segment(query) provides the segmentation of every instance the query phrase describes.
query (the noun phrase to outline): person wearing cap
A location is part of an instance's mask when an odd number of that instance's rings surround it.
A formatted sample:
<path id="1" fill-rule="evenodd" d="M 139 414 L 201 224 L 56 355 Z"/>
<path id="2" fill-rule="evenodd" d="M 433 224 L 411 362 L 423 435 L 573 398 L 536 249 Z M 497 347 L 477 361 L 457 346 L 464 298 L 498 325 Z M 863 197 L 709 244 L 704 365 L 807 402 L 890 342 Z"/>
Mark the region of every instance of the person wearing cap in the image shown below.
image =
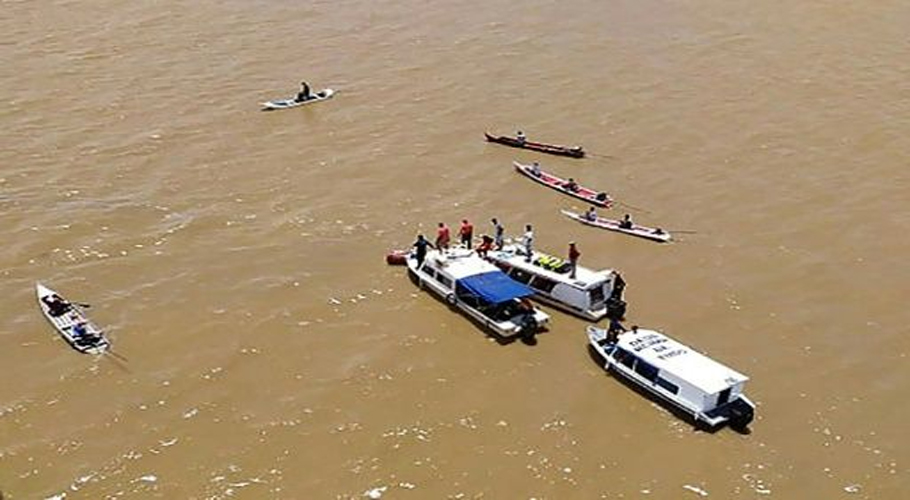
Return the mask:
<path id="1" fill-rule="evenodd" d="M 570 278 L 575 280 L 576 276 L 577 262 L 581 254 L 577 249 L 575 241 L 569 243 L 568 257 L 571 267 Z"/>
<path id="2" fill-rule="evenodd" d="M 312 98 L 313 97 L 311 93 L 310 88 L 307 82 L 303 81 L 301 84 L 301 91 L 297 95 L 295 100 L 298 102 L 303 102 Z"/>

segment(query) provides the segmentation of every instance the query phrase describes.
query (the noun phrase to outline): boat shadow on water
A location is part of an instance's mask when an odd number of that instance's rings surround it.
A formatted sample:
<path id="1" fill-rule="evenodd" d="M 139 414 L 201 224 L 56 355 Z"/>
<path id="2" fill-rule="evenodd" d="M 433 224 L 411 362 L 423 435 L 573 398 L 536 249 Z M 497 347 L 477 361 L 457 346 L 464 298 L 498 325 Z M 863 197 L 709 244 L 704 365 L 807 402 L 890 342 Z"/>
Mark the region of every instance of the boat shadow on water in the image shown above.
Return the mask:
<path id="1" fill-rule="evenodd" d="M 726 427 L 742 435 L 750 435 L 752 432 L 749 427 L 741 428 L 737 428 L 726 424 L 713 427 L 706 425 L 705 422 L 695 420 L 691 414 L 670 403 L 623 376 L 618 376 L 611 370 L 604 370 L 606 375 L 615 380 L 621 383 L 628 388 L 680 419 L 691 425 L 696 432 L 704 432 L 710 434 L 714 434 Z M 605 363 L 604 359 L 594 348 L 590 343 L 586 343 L 587 349 L 590 358 L 602 369 Z"/>
<path id="2" fill-rule="evenodd" d="M 468 320 L 490 338 L 500 345 L 510 345 L 517 341 L 521 341 L 524 345 L 533 346 L 537 344 L 536 336 L 549 331 L 545 326 L 532 335 L 526 335 L 522 333 L 518 333 L 511 335 L 502 335 L 492 329 L 482 322 L 475 318 L 464 314 L 460 311 L 456 305 L 448 303 L 443 297 L 433 293 L 429 293 L 428 295 L 438 302 L 444 305 L 451 311 L 461 318 Z M 408 276 L 411 282 L 419 288 L 422 288 L 418 277 L 409 271 Z"/>

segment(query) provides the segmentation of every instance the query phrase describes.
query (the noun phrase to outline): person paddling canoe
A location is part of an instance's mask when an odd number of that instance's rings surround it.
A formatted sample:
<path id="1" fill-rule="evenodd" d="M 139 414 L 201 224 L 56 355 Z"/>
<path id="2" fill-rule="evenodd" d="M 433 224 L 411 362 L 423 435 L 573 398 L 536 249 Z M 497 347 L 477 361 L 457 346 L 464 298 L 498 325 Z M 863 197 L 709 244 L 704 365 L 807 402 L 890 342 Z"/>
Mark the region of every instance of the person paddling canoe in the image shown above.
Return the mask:
<path id="1" fill-rule="evenodd" d="M 49 314 L 54 317 L 62 316 L 72 309 L 72 305 L 56 294 L 52 294 L 41 298 L 42 302 L 48 307 Z"/>
<path id="2" fill-rule="evenodd" d="M 311 93 L 310 87 L 307 82 L 303 81 L 301 84 L 301 91 L 297 95 L 295 100 L 298 102 L 303 102 L 310 99 L 314 97 Z"/>

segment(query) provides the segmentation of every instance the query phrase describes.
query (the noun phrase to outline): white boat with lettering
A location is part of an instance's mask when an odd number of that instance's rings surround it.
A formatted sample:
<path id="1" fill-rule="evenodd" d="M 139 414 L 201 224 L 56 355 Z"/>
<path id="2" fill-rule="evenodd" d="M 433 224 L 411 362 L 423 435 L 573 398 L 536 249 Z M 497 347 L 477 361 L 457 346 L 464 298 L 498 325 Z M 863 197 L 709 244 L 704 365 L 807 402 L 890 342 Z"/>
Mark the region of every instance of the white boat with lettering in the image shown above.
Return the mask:
<path id="1" fill-rule="evenodd" d="M 444 252 L 430 249 L 419 268 L 415 251 L 407 256 L 406 263 L 411 279 L 420 287 L 429 291 L 486 329 L 501 341 L 510 341 L 519 337 L 530 340 L 549 323 L 549 315 L 533 306 L 525 299 L 535 292 L 526 286 L 513 280 L 492 264 L 482 259 L 472 250 L 454 248 Z"/>
<path id="2" fill-rule="evenodd" d="M 598 321 L 606 317 L 621 319 L 626 311 L 626 304 L 622 298 L 625 283 L 619 273 L 612 269 L 594 270 L 578 265 L 575 278 L 570 277 L 571 267 L 570 263 L 558 257 L 533 250 L 530 263 L 526 258 L 526 254 L 523 247 L 517 244 L 507 244 L 501 249 L 488 252 L 488 258 L 513 279 L 530 287 L 536 292 L 534 298 L 543 303 L 550 305 L 592 321 Z"/>
<path id="3" fill-rule="evenodd" d="M 692 418 L 697 426 L 713 430 L 725 424 L 738 431 L 745 431 L 754 416 L 755 405 L 743 394 L 743 386 L 749 378 L 656 331 L 635 328 L 612 336 L 605 330 L 590 325 L 587 329 L 590 346 L 603 361 L 605 369 L 630 382 L 642 390 Z"/>

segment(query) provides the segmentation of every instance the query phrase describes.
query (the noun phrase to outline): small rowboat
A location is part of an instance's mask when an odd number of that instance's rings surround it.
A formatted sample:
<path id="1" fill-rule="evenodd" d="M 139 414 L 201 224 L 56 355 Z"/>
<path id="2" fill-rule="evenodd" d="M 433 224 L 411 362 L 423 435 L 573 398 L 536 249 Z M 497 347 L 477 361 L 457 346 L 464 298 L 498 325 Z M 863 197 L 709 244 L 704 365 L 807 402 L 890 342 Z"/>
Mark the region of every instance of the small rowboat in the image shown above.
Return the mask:
<path id="1" fill-rule="evenodd" d="M 573 197 L 602 208 L 609 208 L 613 201 L 606 193 L 579 186 L 574 191 L 566 188 L 567 181 L 551 174 L 541 171 L 539 175 L 534 174 L 531 166 L 516 162 L 512 162 L 517 172 L 539 183 Z"/>
<path id="2" fill-rule="evenodd" d="M 594 220 L 590 220 L 586 218 L 581 214 L 565 210 L 560 210 L 564 215 L 583 224 L 591 226 L 644 238 L 659 242 L 667 242 L 671 240 L 671 234 L 659 228 L 652 228 L 635 224 L 630 228 L 622 227 L 621 221 L 599 217 Z"/>
<path id="3" fill-rule="evenodd" d="M 487 141 L 514 147 L 533 150 L 545 153 L 576 158 L 583 158 L 586 154 L 581 146 L 572 147 L 557 145 L 552 145 L 528 141 L 521 141 L 515 138 L 507 136 L 494 136 L 485 132 L 485 136 Z"/>
<path id="4" fill-rule="evenodd" d="M 63 300 L 56 292 L 44 286 L 40 283 L 36 283 L 36 288 L 39 305 L 44 315 L 60 335 L 75 349 L 80 352 L 90 354 L 101 354 L 109 349 L 110 343 L 105 337 L 102 331 L 94 324 L 90 322 L 78 305 L 67 301 L 69 308 L 64 314 L 53 315 L 45 300 L 55 296 Z M 72 328 L 79 322 L 85 322 L 86 334 L 76 336 Z"/>
<path id="5" fill-rule="evenodd" d="M 261 109 L 264 111 L 287 109 L 322 101 L 329 99 L 334 96 L 335 90 L 328 88 L 312 94 L 312 97 L 304 101 L 297 101 L 295 98 L 269 101 L 262 104 L 263 108 Z"/>

